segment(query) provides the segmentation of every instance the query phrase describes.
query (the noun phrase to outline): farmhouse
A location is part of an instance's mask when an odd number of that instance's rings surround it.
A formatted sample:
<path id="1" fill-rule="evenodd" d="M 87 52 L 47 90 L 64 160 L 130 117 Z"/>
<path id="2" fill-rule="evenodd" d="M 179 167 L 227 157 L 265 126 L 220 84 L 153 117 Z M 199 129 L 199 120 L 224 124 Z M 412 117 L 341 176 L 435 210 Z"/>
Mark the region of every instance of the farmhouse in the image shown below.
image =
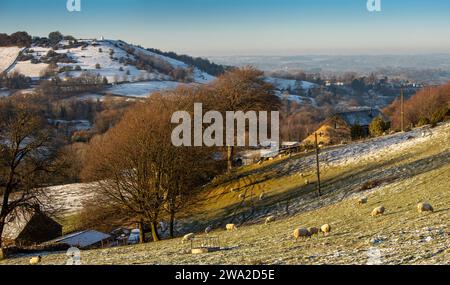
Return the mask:
<path id="1" fill-rule="evenodd" d="M 316 132 L 319 136 L 318 141 L 319 144 L 328 145 L 347 143 L 354 139 L 369 136 L 369 127 L 374 119 L 380 116 L 385 119 L 380 110 L 376 109 L 368 109 L 364 110 L 347 112 L 338 113 L 326 120 Z M 315 137 L 314 133 L 303 141 L 303 145 L 313 145 L 315 142 Z"/>
<path id="2" fill-rule="evenodd" d="M 5 227 L 2 238 L 7 246 L 30 246 L 42 243 L 62 235 L 62 226 L 51 218 L 40 211 L 36 210 L 30 211 L 19 211 L 9 219 Z"/>

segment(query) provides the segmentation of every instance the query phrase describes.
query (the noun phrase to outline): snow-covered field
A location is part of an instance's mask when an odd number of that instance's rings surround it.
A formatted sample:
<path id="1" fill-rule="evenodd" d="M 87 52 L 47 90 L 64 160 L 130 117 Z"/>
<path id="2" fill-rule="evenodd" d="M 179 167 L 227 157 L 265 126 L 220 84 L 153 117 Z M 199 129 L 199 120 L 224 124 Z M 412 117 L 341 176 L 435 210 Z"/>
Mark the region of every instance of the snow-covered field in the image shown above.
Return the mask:
<path id="1" fill-rule="evenodd" d="M 79 212 L 83 209 L 83 205 L 84 201 L 89 201 L 94 197 L 94 193 L 93 188 L 96 186 L 92 184 L 71 184 L 65 185 L 51 187 L 46 189 L 45 193 L 51 203 L 59 210 L 62 215 L 69 215 L 74 214 Z"/>
<path id="2" fill-rule="evenodd" d="M 108 94 L 131 97 L 148 97 L 151 93 L 169 89 L 175 88 L 183 83 L 172 81 L 146 81 L 144 82 L 126 83 L 124 84 L 116 85 L 105 90 L 105 93 Z"/>
<path id="3" fill-rule="evenodd" d="M 304 96 L 295 95 L 289 94 L 285 94 L 277 90 L 275 94 L 281 99 L 284 100 L 286 100 L 297 103 L 298 104 L 306 105 L 310 105 L 317 106 L 317 102 L 316 102 L 315 98 L 312 98 Z"/>
<path id="4" fill-rule="evenodd" d="M 317 85 L 313 83 L 305 81 L 300 81 L 285 79 L 270 77 L 266 77 L 266 82 L 273 84 L 277 90 L 284 91 L 298 89 L 296 88 L 300 87 L 304 90 L 308 90 L 317 87 Z"/>
<path id="5" fill-rule="evenodd" d="M 450 124 L 447 123 L 440 126 L 435 129 L 421 128 L 416 129 L 410 132 L 391 135 L 374 139 L 368 142 L 363 142 L 349 145 L 345 147 L 334 150 L 324 153 L 328 166 L 343 166 L 359 164 L 363 162 L 374 161 L 384 158 L 393 153 L 400 153 L 421 144 L 425 144 L 434 141 L 438 143 L 439 141 L 444 143 L 450 141 Z"/>
<path id="6" fill-rule="evenodd" d="M 10 73 L 15 72 L 17 72 L 33 79 L 39 79 L 44 71 L 48 68 L 48 64 L 43 63 L 33 64 L 29 61 L 20 61 L 22 62 L 17 62 L 14 67 L 10 70 Z"/>
<path id="7" fill-rule="evenodd" d="M 18 47 L 0 47 L 0 73 L 4 71 L 13 64 L 22 49 Z"/>

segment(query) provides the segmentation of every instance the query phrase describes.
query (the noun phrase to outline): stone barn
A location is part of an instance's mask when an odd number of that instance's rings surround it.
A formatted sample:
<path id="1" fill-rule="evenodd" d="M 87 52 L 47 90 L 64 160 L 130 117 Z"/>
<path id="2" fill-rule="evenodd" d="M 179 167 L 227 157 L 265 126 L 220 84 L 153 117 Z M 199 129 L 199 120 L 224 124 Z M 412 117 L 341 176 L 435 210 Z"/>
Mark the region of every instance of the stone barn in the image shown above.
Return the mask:
<path id="1" fill-rule="evenodd" d="M 355 139 L 369 136 L 369 127 L 374 119 L 380 116 L 385 120 L 387 120 L 379 109 L 369 109 L 365 110 L 346 112 L 338 113 L 326 120 L 316 132 L 321 135 L 318 138 L 318 143 L 325 145 L 332 145 L 336 144 L 347 143 Z M 314 133 L 303 141 L 303 145 L 314 145 L 315 141 L 315 136 Z M 358 131 L 355 133 L 355 128 Z"/>
<path id="2" fill-rule="evenodd" d="M 53 239 L 62 235 L 62 226 L 50 217 L 38 210 L 27 211 L 19 211 L 14 215 L 10 215 L 5 226 L 2 238 L 6 246 L 33 246 Z"/>

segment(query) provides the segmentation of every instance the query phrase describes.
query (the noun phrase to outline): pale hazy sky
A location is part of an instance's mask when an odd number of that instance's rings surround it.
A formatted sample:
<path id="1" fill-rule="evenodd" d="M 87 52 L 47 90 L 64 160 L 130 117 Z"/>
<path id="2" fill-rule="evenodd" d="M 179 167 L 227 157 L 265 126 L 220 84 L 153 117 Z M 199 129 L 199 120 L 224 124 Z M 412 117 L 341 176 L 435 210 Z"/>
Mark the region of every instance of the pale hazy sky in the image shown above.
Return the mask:
<path id="1" fill-rule="evenodd" d="M 22 29 L 34 35 L 46 36 L 50 32 L 56 30 L 79 37 L 98 37 L 102 35 L 106 38 L 122 40 L 150 47 L 197 55 L 277 55 L 308 54 L 421 53 L 450 52 L 450 0 L 381 0 L 382 12 L 372 13 L 366 10 L 366 0 L 151 0 L 81 0 L 82 12 L 69 13 L 66 9 L 66 0 L 0 0 L 0 33 L 11 33 Z"/>

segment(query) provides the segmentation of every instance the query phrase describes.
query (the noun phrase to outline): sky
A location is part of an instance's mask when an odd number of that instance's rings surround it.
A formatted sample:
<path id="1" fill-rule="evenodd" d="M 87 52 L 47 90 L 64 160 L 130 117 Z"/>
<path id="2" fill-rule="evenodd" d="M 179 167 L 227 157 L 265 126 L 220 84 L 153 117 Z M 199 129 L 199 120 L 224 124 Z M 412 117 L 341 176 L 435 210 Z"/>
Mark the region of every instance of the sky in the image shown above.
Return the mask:
<path id="1" fill-rule="evenodd" d="M 397 54 L 450 53 L 450 0 L 381 0 L 381 12 L 368 12 L 367 7 L 367 0 L 81 0 L 81 12 L 69 12 L 66 8 L 66 0 L 0 0 L 0 33 L 11 33 L 17 31 L 26 31 L 35 36 L 47 36 L 50 31 L 60 30 L 63 34 L 83 38 L 97 38 L 101 36 L 110 39 L 119 39 L 147 47 L 199 56 L 257 55 L 347 54 Z"/>

